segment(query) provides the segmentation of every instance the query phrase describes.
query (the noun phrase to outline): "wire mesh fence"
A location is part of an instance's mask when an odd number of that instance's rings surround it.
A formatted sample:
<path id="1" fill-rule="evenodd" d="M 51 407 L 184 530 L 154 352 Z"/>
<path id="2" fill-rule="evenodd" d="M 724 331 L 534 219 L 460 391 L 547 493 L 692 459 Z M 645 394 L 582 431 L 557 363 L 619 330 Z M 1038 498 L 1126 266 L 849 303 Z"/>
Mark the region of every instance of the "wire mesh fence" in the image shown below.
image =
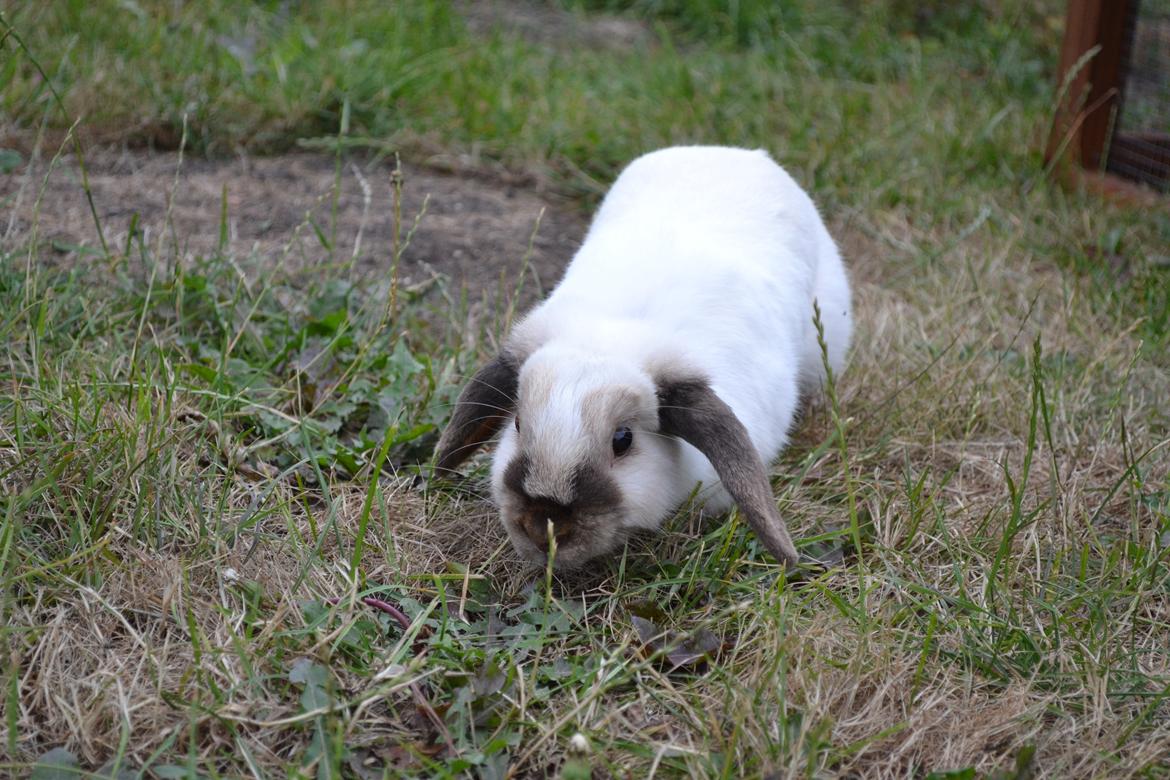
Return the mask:
<path id="1" fill-rule="evenodd" d="M 1105 165 L 1107 172 L 1152 186 L 1162 191 L 1170 191 L 1170 0 L 1130 0 L 1124 26 L 1120 95 L 1113 133 Z"/>

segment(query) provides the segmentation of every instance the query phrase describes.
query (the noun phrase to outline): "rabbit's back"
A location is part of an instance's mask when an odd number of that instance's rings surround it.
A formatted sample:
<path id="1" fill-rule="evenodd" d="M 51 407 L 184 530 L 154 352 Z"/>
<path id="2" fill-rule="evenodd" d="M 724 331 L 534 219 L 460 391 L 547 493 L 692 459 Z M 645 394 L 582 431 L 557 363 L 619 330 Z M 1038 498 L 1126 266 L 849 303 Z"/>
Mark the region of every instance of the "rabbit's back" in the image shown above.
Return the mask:
<path id="1" fill-rule="evenodd" d="M 834 367 L 840 369 L 851 329 L 848 282 L 837 249 L 810 198 L 790 176 L 763 151 L 721 147 L 675 147 L 650 153 L 635 160 L 621 173 L 601 205 L 585 241 L 549 302 L 552 306 L 575 310 L 572 317 L 593 320 L 607 317 L 648 323 L 686 340 L 690 350 L 710 371 L 723 362 L 739 363 L 744 352 L 784 361 L 807 384 L 820 375 L 820 359 L 811 322 L 813 297 L 819 298 Z"/>

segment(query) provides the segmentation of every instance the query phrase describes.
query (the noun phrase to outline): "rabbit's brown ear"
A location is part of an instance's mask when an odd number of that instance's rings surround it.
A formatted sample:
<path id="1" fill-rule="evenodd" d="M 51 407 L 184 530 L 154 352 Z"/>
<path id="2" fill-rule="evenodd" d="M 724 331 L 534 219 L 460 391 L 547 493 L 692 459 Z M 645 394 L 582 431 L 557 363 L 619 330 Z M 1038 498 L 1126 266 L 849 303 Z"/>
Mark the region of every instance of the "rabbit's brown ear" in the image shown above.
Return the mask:
<path id="1" fill-rule="evenodd" d="M 778 511 L 764 464 L 752 443 L 747 431 L 729 406 L 716 395 L 706 380 L 699 378 L 673 378 L 658 382 L 660 433 L 676 436 L 693 445 L 707 457 L 714 467 L 724 487 L 735 501 L 764 547 L 781 563 L 795 565 L 799 558 L 785 524 Z"/>
<path id="2" fill-rule="evenodd" d="M 478 371 L 464 389 L 456 403 L 454 412 L 436 447 L 435 469 L 440 475 L 457 467 L 495 434 L 502 424 L 515 410 L 519 366 L 517 361 L 508 353 L 501 353 Z"/>

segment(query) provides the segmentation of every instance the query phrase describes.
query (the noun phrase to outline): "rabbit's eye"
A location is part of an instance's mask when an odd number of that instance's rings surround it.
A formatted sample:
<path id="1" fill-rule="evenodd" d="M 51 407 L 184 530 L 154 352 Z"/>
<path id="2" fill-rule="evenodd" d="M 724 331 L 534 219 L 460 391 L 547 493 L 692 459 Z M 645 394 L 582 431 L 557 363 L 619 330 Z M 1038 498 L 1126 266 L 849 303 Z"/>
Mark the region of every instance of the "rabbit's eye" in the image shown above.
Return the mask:
<path id="1" fill-rule="evenodd" d="M 518 415 L 514 417 L 514 424 L 516 432 L 519 433 L 520 429 L 520 423 Z"/>
<path id="2" fill-rule="evenodd" d="M 616 429 L 613 435 L 612 442 L 613 451 L 615 456 L 620 456 L 626 453 L 631 447 L 633 440 L 633 433 L 631 429 L 623 426 Z"/>

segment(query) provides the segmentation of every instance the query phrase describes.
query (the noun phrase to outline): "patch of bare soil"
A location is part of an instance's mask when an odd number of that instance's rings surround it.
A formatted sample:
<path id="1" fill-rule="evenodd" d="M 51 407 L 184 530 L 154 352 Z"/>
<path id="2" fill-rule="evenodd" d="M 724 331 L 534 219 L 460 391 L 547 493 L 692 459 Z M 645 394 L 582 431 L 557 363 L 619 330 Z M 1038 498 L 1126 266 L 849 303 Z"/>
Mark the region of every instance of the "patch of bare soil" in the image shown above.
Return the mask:
<path id="1" fill-rule="evenodd" d="M 394 248 L 393 163 L 385 160 L 343 159 L 339 175 L 333 156 L 307 153 L 263 158 L 241 157 L 229 160 L 183 159 L 176 154 L 127 151 L 94 153 L 86 162 L 94 204 L 108 244 L 122 248 L 133 223 L 149 247 L 160 246 L 189 259 L 216 252 L 225 213 L 228 250 L 236 256 L 254 256 L 260 268 L 282 263 L 292 270 L 310 270 L 324 263 L 352 262 L 369 274 L 389 271 Z M 400 225 L 401 241 L 414 229 L 401 260 L 400 274 L 403 285 L 421 284 L 438 275 L 447 276 L 455 289 L 465 285 L 472 295 L 498 290 L 502 278 L 514 286 L 530 244 L 529 271 L 520 301 L 529 304 L 553 286 L 583 237 L 587 222 L 582 215 L 522 188 L 481 177 L 449 174 L 404 165 Z M 0 200 L 9 212 L 0 225 L 6 240 L 19 239 L 36 229 L 38 240 L 51 243 L 63 263 L 84 256 L 76 247 L 100 247 L 98 233 L 81 185 L 81 173 L 75 159 L 65 157 L 46 178 L 47 162 L 35 163 L 0 178 Z"/>

